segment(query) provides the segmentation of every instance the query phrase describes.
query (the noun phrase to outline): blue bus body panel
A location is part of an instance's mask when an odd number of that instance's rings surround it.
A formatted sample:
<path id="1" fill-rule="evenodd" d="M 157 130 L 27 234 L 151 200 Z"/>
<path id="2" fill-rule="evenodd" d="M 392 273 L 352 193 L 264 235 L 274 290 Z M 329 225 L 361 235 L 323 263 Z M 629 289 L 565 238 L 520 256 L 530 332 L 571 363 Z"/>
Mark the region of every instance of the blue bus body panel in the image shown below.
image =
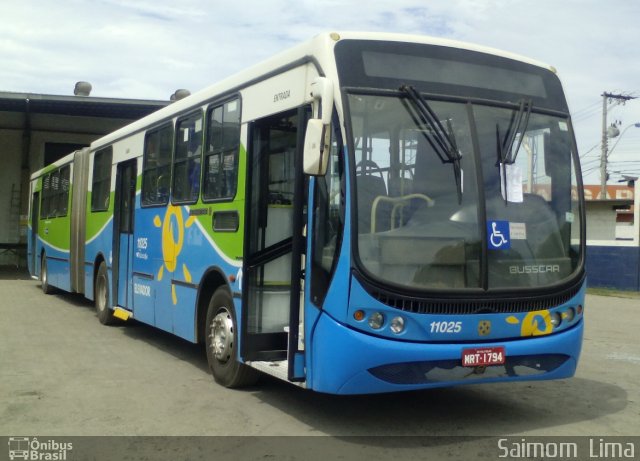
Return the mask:
<path id="1" fill-rule="evenodd" d="M 132 256 L 133 260 L 132 272 L 133 276 L 133 312 L 136 319 L 177 335 L 192 342 L 196 341 L 196 305 L 199 286 L 202 279 L 207 270 L 216 267 L 226 276 L 239 273 L 242 261 L 233 262 L 221 255 L 215 245 L 195 217 L 190 217 L 189 206 L 177 206 L 141 208 L 139 193 L 136 199 L 136 210 Z M 236 298 L 236 312 L 241 315 Z M 234 287 L 234 291 L 239 291 L 239 287 Z"/>
<path id="2" fill-rule="evenodd" d="M 316 326 L 313 339 L 313 380 L 309 384 L 312 389 L 321 392 L 340 394 L 359 394 L 393 392 L 459 385 L 505 381 L 555 379 L 573 376 L 580 353 L 583 330 L 583 320 L 567 331 L 549 336 L 487 343 L 444 344 L 412 343 L 383 339 L 352 330 L 337 322 L 326 315 L 322 315 Z M 533 362 L 537 357 L 552 356 L 563 356 L 567 359 L 559 366 L 551 371 L 519 376 L 510 376 L 503 371 L 503 367 L 487 367 L 485 374 L 475 374 L 471 368 L 451 367 L 452 362 L 461 362 L 462 350 L 466 348 L 504 346 L 508 357 L 532 357 Z M 385 366 L 388 370 L 386 380 L 371 371 Z"/>
<path id="3" fill-rule="evenodd" d="M 155 312 L 156 289 L 155 284 L 149 283 L 150 279 L 148 277 L 139 275 L 134 273 L 132 278 L 133 282 L 134 299 L 135 299 L 134 305 L 135 317 L 138 321 L 151 325 L 156 325 Z"/>
<path id="4" fill-rule="evenodd" d="M 370 296 L 355 278 L 335 279 L 324 304 L 328 307 L 314 323 L 310 333 L 311 343 L 307 355 L 309 387 L 320 392 L 343 394 L 358 394 L 390 392 L 488 382 L 563 378 L 572 376 L 575 372 L 582 344 L 583 326 L 582 314 L 576 314 L 572 321 L 566 316 L 570 307 L 576 312 L 584 303 L 586 284 L 567 302 L 547 310 L 506 314 L 450 315 L 417 314 L 389 307 Z M 462 349 L 499 347 L 504 347 L 507 364 L 503 366 L 489 366 L 480 374 L 474 372 L 474 367 L 462 367 Z M 367 319 L 372 312 L 381 312 L 386 318 L 382 328 L 374 331 L 368 324 Z M 395 315 L 404 318 L 405 330 L 398 336 L 389 329 L 390 321 Z M 551 325 L 550 314 L 557 311 L 565 320 L 557 327 Z M 363 310 L 366 315 L 364 320 L 356 321 L 352 314 L 357 310 Z M 335 318 L 332 312 L 348 312 L 347 317 Z M 345 293 L 349 293 L 348 310 L 345 306 Z M 489 329 L 479 327 L 484 326 L 489 324 Z"/>
<path id="5" fill-rule="evenodd" d="M 71 291 L 70 272 L 70 255 L 69 251 L 60 250 L 52 246 L 38 238 L 40 249 L 38 255 L 43 250 L 46 256 L 47 270 L 48 274 L 48 284 L 54 287 L 67 291 Z"/>
<path id="6" fill-rule="evenodd" d="M 120 305 L 132 311 L 134 319 L 174 334 L 192 342 L 196 342 L 196 304 L 199 285 L 204 273 L 214 266 L 226 275 L 239 273 L 241 261 L 233 262 L 221 255 L 200 224 L 189 216 L 189 206 L 166 206 L 142 208 L 140 204 L 140 193 L 136 198 L 135 224 L 133 236 L 122 234 L 120 238 L 120 280 L 127 278 L 118 285 Z M 109 294 L 113 293 L 112 289 L 113 281 L 112 264 L 113 218 L 85 245 L 85 297 L 93 299 L 94 262 L 99 255 L 106 260 L 109 271 Z M 240 278 L 232 288 L 236 291 L 240 290 Z M 238 315 L 242 312 L 236 305 Z M 130 286 L 125 290 L 127 282 Z"/>

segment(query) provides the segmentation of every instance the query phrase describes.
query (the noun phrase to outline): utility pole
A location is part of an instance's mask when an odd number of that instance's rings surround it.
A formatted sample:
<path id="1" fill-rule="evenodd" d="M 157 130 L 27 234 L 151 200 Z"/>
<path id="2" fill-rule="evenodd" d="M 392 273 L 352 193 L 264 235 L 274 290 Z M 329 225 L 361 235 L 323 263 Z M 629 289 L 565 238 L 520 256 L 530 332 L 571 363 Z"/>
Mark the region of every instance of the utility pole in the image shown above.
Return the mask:
<path id="1" fill-rule="evenodd" d="M 601 186 L 600 199 L 606 199 L 607 197 L 606 193 L 607 171 L 607 167 L 608 147 L 607 142 L 608 138 L 607 113 L 607 103 L 613 100 L 615 100 L 623 104 L 628 100 L 637 99 L 635 97 L 619 94 L 614 94 L 605 92 L 602 94 L 603 100 L 602 131 L 602 144 L 600 168 Z"/>

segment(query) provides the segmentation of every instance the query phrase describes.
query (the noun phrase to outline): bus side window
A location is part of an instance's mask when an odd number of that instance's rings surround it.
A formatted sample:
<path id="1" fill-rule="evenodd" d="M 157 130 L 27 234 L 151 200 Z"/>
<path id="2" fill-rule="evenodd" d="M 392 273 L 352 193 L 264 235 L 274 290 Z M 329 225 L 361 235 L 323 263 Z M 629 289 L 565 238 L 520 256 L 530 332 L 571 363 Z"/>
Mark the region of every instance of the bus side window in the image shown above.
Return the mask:
<path id="1" fill-rule="evenodd" d="M 182 203 L 195 203 L 198 199 L 200 188 L 200 169 L 202 149 L 202 113 L 198 111 L 178 121 L 176 128 L 176 142 L 173 169 L 173 178 L 172 201 Z"/>
<path id="2" fill-rule="evenodd" d="M 234 99 L 211 109 L 207 113 L 207 133 L 206 150 L 204 160 L 204 173 L 203 196 L 204 200 L 211 200 L 232 199 L 236 193 L 238 166 L 238 154 L 240 143 L 240 105 L 238 100 Z"/>
<path id="3" fill-rule="evenodd" d="M 92 181 L 91 211 L 106 211 L 109 205 L 111 178 L 112 154 L 112 147 L 108 147 L 95 153 L 94 159 Z"/>
<path id="4" fill-rule="evenodd" d="M 68 212 L 69 194 L 70 171 L 70 167 L 68 165 L 60 169 L 59 181 L 58 198 L 58 205 L 57 216 L 62 217 L 66 216 Z"/>
<path id="5" fill-rule="evenodd" d="M 42 219 L 46 219 L 48 216 L 50 206 L 51 196 L 51 176 L 52 175 L 48 174 L 43 177 L 41 200 L 40 217 Z"/>
<path id="6" fill-rule="evenodd" d="M 59 207 L 59 203 L 60 175 L 60 171 L 58 170 L 51 174 L 50 197 L 50 207 L 48 215 L 49 218 L 56 217 L 58 214 Z"/>
<path id="7" fill-rule="evenodd" d="M 171 171 L 171 157 L 173 141 L 173 127 L 170 122 L 160 128 L 147 132 L 145 139 L 143 162 L 142 189 L 142 206 L 166 205 L 168 203 Z"/>

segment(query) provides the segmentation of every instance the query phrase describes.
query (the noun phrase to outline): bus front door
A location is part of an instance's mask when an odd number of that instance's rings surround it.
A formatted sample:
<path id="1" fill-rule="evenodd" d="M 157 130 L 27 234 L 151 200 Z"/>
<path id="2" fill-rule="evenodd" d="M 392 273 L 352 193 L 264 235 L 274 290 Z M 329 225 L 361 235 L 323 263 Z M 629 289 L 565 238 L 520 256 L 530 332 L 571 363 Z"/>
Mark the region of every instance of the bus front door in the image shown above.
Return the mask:
<path id="1" fill-rule="evenodd" d="M 114 220 L 113 265 L 114 282 L 113 287 L 114 291 L 113 298 L 117 300 L 117 305 L 131 310 L 133 306 L 132 279 L 132 271 L 134 244 L 133 239 L 133 232 L 136 180 L 136 159 L 118 164 L 117 168 L 115 197 Z"/>
<path id="2" fill-rule="evenodd" d="M 308 119 L 309 109 L 301 108 L 253 122 L 250 128 L 250 153 L 248 164 L 247 212 L 243 298 L 241 352 L 244 359 L 251 362 L 254 367 L 293 381 L 300 381 L 305 378 L 302 364 L 304 345 L 301 340 L 303 318 L 302 311 L 302 299 L 303 253 L 306 246 L 303 230 L 306 199 L 305 188 L 305 177 L 301 171 L 302 146 L 304 134 L 304 123 Z"/>

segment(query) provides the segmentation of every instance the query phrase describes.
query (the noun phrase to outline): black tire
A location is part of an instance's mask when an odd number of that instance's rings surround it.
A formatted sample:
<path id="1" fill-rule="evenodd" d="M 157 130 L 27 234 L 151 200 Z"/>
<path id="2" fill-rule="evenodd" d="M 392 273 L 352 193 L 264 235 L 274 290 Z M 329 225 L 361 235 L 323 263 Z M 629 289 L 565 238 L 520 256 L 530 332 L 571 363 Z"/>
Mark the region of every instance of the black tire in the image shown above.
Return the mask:
<path id="1" fill-rule="evenodd" d="M 97 316 L 100 322 L 104 325 L 111 325 L 115 323 L 116 319 L 113 315 L 113 311 L 109 306 L 109 292 L 108 273 L 106 264 L 103 260 L 99 266 L 95 281 L 94 292 L 94 300 Z"/>
<path id="2" fill-rule="evenodd" d="M 46 256 L 43 252 L 41 260 L 41 268 L 40 275 L 42 291 L 46 294 L 50 294 L 54 293 L 55 289 L 49 283 L 48 270 L 47 265 Z"/>
<path id="3" fill-rule="evenodd" d="M 228 388 L 236 388 L 255 384 L 259 377 L 259 372 L 238 361 L 237 340 L 238 331 L 234 304 L 230 293 L 227 287 L 220 287 L 213 295 L 210 300 L 207 312 L 205 328 L 205 339 L 207 359 L 212 374 L 216 382 Z"/>

